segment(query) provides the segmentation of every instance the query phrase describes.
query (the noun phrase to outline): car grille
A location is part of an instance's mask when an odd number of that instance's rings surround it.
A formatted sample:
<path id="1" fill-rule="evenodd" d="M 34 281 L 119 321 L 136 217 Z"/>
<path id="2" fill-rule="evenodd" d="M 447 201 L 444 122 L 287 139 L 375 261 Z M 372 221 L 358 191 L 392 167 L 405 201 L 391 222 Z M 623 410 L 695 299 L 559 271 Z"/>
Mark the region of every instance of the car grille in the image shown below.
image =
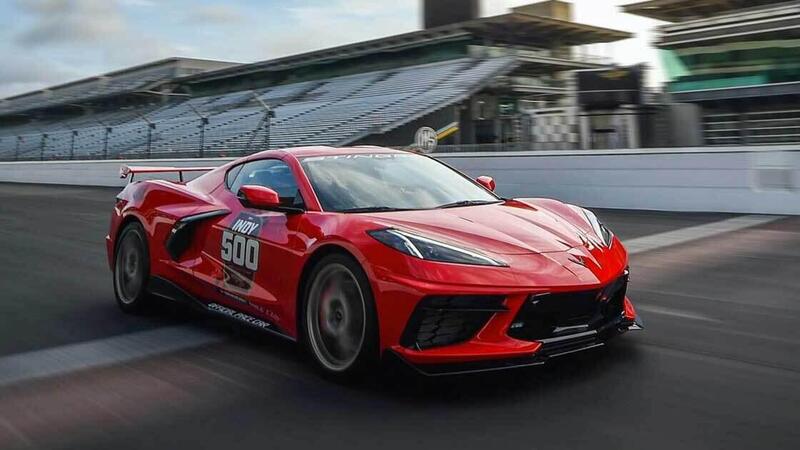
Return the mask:
<path id="1" fill-rule="evenodd" d="M 625 296 L 628 282 L 628 272 L 601 289 L 586 291 L 532 295 L 528 298 L 513 321 L 508 332 L 508 336 L 522 340 L 531 341 L 576 334 L 598 329 L 604 324 L 619 317 L 623 313 Z"/>
<path id="2" fill-rule="evenodd" d="M 505 298 L 501 296 L 433 296 L 425 298 L 417 305 L 401 338 L 401 345 L 411 348 L 425 349 L 455 344 L 469 340 L 482 328 L 495 313 L 507 311 L 503 305 Z"/>

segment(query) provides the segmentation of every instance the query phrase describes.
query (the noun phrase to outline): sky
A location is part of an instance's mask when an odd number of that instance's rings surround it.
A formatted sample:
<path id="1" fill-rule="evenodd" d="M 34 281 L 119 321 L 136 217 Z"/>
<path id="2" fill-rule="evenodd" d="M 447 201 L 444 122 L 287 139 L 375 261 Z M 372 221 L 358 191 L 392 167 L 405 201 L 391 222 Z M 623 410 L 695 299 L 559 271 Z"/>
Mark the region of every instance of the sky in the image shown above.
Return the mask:
<path id="1" fill-rule="evenodd" d="M 241 62 L 252 62 L 416 30 L 421 26 L 421 0 L 0 0 L 0 98 L 115 70 L 171 56 L 180 56 Z M 589 46 L 590 53 L 614 58 L 620 64 L 648 63 L 653 69 L 650 84 L 657 84 L 663 80 L 656 52 L 650 46 L 656 21 L 622 13 L 618 6 L 632 0 L 571 0 L 575 6 L 575 21 L 633 32 L 637 37 L 620 43 Z M 510 7 L 531 3 L 535 0 L 482 0 L 483 16 L 505 13 Z"/>

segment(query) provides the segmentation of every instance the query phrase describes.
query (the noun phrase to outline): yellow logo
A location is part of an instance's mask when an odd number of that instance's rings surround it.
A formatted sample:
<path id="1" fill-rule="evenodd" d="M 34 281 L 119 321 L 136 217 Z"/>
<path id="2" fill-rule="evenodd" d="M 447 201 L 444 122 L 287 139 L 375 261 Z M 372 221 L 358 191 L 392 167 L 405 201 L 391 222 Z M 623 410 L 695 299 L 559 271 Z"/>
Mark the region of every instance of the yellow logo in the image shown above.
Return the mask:
<path id="1" fill-rule="evenodd" d="M 601 73 L 600 76 L 606 79 L 611 80 L 617 80 L 626 77 L 630 74 L 629 70 L 621 69 L 617 69 L 615 70 L 611 70 Z"/>

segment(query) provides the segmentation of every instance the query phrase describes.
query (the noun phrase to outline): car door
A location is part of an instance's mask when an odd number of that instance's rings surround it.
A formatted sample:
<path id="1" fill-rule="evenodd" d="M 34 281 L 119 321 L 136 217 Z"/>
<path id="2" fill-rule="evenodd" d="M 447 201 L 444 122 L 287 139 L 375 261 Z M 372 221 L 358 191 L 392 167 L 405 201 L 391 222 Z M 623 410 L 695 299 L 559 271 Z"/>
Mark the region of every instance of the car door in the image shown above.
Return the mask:
<path id="1" fill-rule="evenodd" d="M 298 236 L 303 214 L 289 215 L 279 212 L 261 210 L 244 206 L 235 193 L 244 185 L 257 185 L 276 190 L 285 206 L 304 207 L 303 199 L 298 189 L 295 175 L 287 164 L 279 159 L 263 159 L 245 163 L 230 170 L 226 179 L 225 189 L 215 194 L 230 209 L 231 213 L 214 221 L 203 244 L 202 261 L 197 268 L 197 277 L 211 288 L 210 296 L 226 308 L 220 311 L 231 316 L 230 309 L 252 315 L 265 320 L 281 332 L 281 322 L 287 317 L 287 313 L 293 306 L 294 299 L 287 298 L 286 292 L 290 291 L 292 279 L 283 268 L 292 265 L 302 252 L 303 242 Z M 221 306 L 212 304 L 212 309 Z"/>

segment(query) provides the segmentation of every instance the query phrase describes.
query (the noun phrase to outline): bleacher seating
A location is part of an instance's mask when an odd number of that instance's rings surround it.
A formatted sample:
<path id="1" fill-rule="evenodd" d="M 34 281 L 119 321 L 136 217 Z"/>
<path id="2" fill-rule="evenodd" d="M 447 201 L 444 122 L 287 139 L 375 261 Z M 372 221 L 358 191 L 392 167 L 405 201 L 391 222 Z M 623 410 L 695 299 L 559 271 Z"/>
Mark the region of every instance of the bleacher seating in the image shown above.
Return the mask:
<path id="1" fill-rule="evenodd" d="M 186 98 L 176 97 L 168 103 L 110 112 L 99 112 L 69 119 L 44 121 L 0 128 L 0 159 L 135 158 L 139 157 L 192 156 L 199 154 L 202 134 L 204 155 L 229 155 L 250 153 L 264 149 L 268 140 L 270 148 L 310 145 L 345 145 L 375 133 L 384 133 L 432 112 L 467 98 L 494 78 L 509 71 L 514 63 L 513 57 L 482 59 L 465 58 L 438 63 L 378 71 L 323 80 L 286 84 L 254 91 L 241 91 L 206 97 Z M 275 112 L 267 127 L 267 114 L 264 105 Z"/>
<path id="2" fill-rule="evenodd" d="M 167 79 L 174 74 L 174 67 L 158 67 L 151 70 L 138 72 L 131 74 L 118 76 L 111 78 L 98 77 L 92 80 L 84 80 L 59 88 L 57 97 L 49 93 L 37 92 L 12 99 L 8 104 L 0 105 L 0 114 L 19 109 L 22 104 L 26 109 L 47 106 L 51 104 L 70 102 L 98 96 L 105 96 L 137 89 L 159 80 Z"/>

